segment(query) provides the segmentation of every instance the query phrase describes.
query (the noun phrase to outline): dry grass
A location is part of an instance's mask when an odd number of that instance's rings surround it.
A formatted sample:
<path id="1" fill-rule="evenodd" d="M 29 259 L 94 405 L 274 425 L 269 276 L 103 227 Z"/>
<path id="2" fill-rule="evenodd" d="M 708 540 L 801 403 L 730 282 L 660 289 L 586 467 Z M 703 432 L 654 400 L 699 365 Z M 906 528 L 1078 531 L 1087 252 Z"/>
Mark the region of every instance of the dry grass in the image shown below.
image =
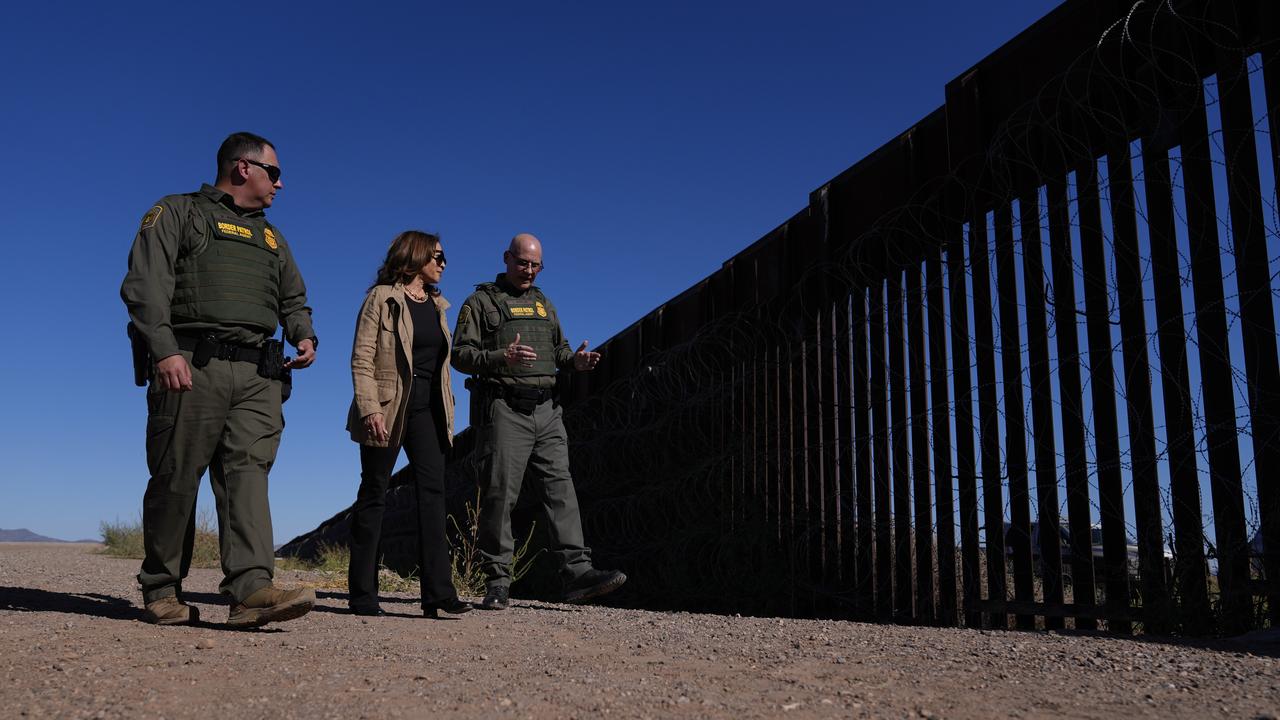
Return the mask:
<path id="1" fill-rule="evenodd" d="M 453 584 L 458 595 L 471 597 L 484 596 L 486 587 L 484 574 L 481 568 L 482 558 L 478 548 L 479 514 L 481 491 L 477 485 L 475 500 L 465 502 L 466 524 L 464 529 L 453 515 L 448 516 L 448 522 L 451 526 L 451 574 Z M 511 567 L 512 583 L 517 582 L 531 569 L 533 560 L 544 550 L 540 549 L 531 556 L 527 556 L 537 523 L 533 523 L 525 539 L 514 550 Z"/>
<path id="2" fill-rule="evenodd" d="M 314 561 L 307 561 L 294 558 L 276 558 L 276 571 L 291 570 L 306 573 L 309 576 L 298 579 L 299 584 L 320 589 L 343 591 L 348 590 L 348 570 L 350 562 L 350 549 L 347 545 L 325 544 L 320 548 Z M 385 592 L 405 592 L 418 590 L 418 578 L 414 575 L 402 576 L 380 564 L 378 575 L 379 590 Z"/>
<path id="3" fill-rule="evenodd" d="M 137 559 L 142 559 L 145 555 L 141 519 L 130 522 L 102 522 L 100 526 L 104 547 L 100 552 L 113 557 Z M 220 555 L 218 543 L 218 531 L 216 522 L 211 512 L 205 511 L 197 514 L 191 567 L 202 568 L 220 568 Z"/>
<path id="4" fill-rule="evenodd" d="M 321 549 L 314 563 L 293 558 L 275 558 L 275 571 L 297 571 L 308 574 L 296 580 L 299 585 L 323 589 L 344 591 L 348 589 L 347 574 L 351 554 L 346 545 L 327 545 Z M 130 522 L 102 522 L 100 526 L 104 545 L 100 552 L 113 557 L 139 559 L 144 557 L 143 531 L 141 521 Z M 220 560 L 217 524 L 210 512 L 198 514 L 193 551 L 192 568 L 220 568 Z M 379 590 L 389 592 L 414 591 L 419 584 L 415 576 L 403 577 L 384 567 L 379 567 Z"/>

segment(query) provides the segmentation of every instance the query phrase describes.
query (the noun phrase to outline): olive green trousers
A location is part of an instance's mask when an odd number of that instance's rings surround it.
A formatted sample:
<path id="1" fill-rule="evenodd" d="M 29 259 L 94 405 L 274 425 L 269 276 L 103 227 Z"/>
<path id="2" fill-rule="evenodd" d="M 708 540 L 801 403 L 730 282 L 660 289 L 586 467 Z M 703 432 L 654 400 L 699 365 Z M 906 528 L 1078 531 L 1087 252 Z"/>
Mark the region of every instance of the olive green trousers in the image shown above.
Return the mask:
<path id="1" fill-rule="evenodd" d="M 153 381 L 148 388 L 147 461 L 151 476 L 143 500 L 143 523 L 145 556 L 138 578 L 146 603 L 178 593 L 191 564 L 195 527 L 195 505 L 201 479 L 207 469 L 216 501 L 223 580 L 219 589 L 237 603 L 271 582 L 274 568 L 273 536 L 268 497 L 268 475 L 277 452 L 283 427 L 281 382 L 260 377 L 254 363 L 213 359 L 203 368 L 192 367 L 192 391 L 168 393 Z M 190 363 L 191 353 L 182 352 Z"/>
<path id="2" fill-rule="evenodd" d="M 570 473 L 567 435 L 563 425 L 561 408 L 549 401 L 539 404 L 529 416 L 510 408 L 504 400 L 495 398 L 487 402 L 480 424 L 480 480 L 482 488 L 478 541 L 487 587 L 510 586 L 514 546 L 510 515 L 517 501 L 526 472 L 538 487 L 547 517 L 550 540 L 549 550 L 557 559 L 561 579 L 567 583 L 591 568 L 590 551 L 584 544 L 578 503 Z"/>

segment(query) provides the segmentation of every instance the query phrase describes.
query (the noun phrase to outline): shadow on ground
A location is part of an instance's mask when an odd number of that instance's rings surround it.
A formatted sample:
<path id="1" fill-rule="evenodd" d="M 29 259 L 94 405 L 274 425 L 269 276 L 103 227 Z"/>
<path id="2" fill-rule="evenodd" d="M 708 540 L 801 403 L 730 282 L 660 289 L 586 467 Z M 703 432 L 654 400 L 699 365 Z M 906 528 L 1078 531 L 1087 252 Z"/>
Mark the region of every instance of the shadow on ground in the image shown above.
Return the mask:
<path id="1" fill-rule="evenodd" d="M 96 593 L 75 594 L 20 587 L 0 587 L 0 609 L 24 612 L 60 612 L 87 615 L 119 620 L 141 620 L 143 611 L 128 600 L 112 596 Z"/>
<path id="2" fill-rule="evenodd" d="M 143 622 L 143 612 L 141 608 L 122 598 L 98 593 L 67 593 L 30 588 L 0 586 L 0 609 L 18 612 L 46 612 L 75 614 L 134 622 Z M 196 627 L 212 630 L 240 632 L 281 632 L 279 628 L 272 626 L 260 628 L 231 628 L 203 616 Z M 226 601 L 221 595 L 212 593 L 183 593 L 183 599 L 203 604 L 226 605 Z"/>

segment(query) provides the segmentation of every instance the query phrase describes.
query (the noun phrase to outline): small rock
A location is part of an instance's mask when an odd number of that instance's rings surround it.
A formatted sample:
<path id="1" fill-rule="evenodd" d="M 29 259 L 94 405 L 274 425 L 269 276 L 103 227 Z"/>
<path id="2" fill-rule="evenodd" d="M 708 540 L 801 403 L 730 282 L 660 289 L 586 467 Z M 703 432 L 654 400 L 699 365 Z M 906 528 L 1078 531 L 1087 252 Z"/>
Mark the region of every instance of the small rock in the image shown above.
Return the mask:
<path id="1" fill-rule="evenodd" d="M 203 650 L 215 648 L 216 643 L 212 638 L 202 637 L 195 643 L 195 648 Z"/>

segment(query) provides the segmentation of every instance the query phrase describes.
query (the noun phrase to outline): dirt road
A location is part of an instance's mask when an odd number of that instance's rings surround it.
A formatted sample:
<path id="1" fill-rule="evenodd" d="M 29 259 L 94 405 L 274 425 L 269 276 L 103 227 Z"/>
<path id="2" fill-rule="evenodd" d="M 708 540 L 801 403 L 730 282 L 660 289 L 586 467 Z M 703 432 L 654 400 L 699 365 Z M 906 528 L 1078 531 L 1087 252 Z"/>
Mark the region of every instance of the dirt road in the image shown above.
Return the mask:
<path id="1" fill-rule="evenodd" d="M 412 594 L 384 601 L 388 617 L 361 619 L 343 613 L 344 597 L 322 592 L 319 608 L 303 619 L 239 633 L 222 628 L 228 608 L 216 593 L 217 571 L 194 570 L 186 589 L 208 623 L 198 627 L 156 627 L 140 622 L 139 597 L 132 578 L 138 563 L 94 554 L 94 546 L 0 544 L 0 716 L 103 718 L 259 717 L 268 718 L 504 717 L 519 718 L 658 717 L 1115 718 L 1273 718 L 1280 710 L 1280 643 L 1265 636 L 1210 647 L 1032 632 L 995 632 L 886 626 L 834 621 L 763 619 L 566 606 L 518 601 L 507 613 L 480 612 L 434 621 L 419 617 Z M 285 584 L 306 578 L 292 571 L 278 579 Z"/>

